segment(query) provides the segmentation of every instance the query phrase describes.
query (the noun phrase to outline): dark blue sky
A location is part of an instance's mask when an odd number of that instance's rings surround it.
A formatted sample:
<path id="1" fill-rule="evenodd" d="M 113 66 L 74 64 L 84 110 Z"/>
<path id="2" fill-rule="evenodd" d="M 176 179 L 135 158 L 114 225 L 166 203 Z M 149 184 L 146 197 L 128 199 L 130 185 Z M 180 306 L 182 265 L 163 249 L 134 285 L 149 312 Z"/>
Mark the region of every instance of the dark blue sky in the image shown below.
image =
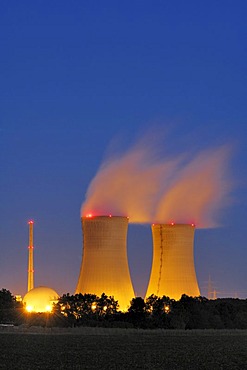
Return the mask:
<path id="1" fill-rule="evenodd" d="M 3 2 L 0 7 L 0 191 L 0 288 L 5 287 L 15 294 L 25 294 L 26 288 L 28 229 L 27 220 L 35 219 L 35 285 L 49 285 L 60 293 L 73 292 L 76 286 L 81 260 L 81 241 L 80 209 L 88 186 L 100 165 L 110 143 L 116 138 L 126 147 L 148 129 L 170 131 L 169 145 L 173 144 L 173 150 L 178 153 L 180 142 L 188 142 L 191 148 L 228 142 L 234 146 L 234 155 L 229 166 L 232 176 L 238 182 L 232 194 L 234 201 L 221 215 L 222 228 L 196 231 L 195 246 L 195 263 L 200 287 L 203 295 L 207 295 L 207 282 L 209 273 L 219 296 L 246 296 L 247 229 L 246 225 L 247 211 L 246 172 L 247 152 L 247 30 L 246 25 L 247 1 L 176 1 L 172 2 L 158 1 L 93 2 L 71 1 L 13 1 Z M 150 226 L 129 226 L 128 247 L 131 272 L 136 294 L 144 295 L 150 271 L 152 252 Z"/>

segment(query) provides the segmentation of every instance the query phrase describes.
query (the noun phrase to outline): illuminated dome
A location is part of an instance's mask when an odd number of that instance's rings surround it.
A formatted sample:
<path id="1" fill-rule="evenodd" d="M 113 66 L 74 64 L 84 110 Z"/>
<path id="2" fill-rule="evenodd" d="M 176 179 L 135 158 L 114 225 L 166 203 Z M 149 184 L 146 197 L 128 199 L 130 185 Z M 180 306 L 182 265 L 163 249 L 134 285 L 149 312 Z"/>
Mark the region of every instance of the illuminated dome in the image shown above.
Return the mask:
<path id="1" fill-rule="evenodd" d="M 23 298 L 23 302 L 26 306 L 26 310 L 29 312 L 51 312 L 53 303 L 54 303 L 58 300 L 59 296 L 56 291 L 51 288 L 44 286 L 39 286 L 41 287 L 34 288 L 29 291 Z"/>

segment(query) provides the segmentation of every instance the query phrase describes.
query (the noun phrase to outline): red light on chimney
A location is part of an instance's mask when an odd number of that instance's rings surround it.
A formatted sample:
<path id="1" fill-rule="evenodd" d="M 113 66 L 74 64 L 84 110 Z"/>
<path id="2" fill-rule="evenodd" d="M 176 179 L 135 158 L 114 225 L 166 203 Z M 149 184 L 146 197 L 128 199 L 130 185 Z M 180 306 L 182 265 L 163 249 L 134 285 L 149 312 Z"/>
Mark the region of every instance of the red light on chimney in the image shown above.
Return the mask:
<path id="1" fill-rule="evenodd" d="M 92 218 L 92 214 L 88 214 L 87 213 L 86 218 Z"/>
<path id="2" fill-rule="evenodd" d="M 33 224 L 34 222 L 35 221 L 32 220 L 28 221 L 28 224 Z"/>

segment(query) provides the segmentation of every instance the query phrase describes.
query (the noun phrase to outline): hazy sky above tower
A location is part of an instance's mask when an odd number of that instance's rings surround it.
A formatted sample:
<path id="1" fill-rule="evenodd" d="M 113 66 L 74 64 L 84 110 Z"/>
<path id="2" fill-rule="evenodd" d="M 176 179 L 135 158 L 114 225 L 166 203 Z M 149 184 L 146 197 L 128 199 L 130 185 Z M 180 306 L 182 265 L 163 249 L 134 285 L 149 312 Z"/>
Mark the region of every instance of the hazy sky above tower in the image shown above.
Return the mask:
<path id="1" fill-rule="evenodd" d="M 70 1 L 13 1 L 2 2 L 0 12 L 0 44 L 1 48 L 0 69 L 0 206 L 0 288 L 4 287 L 16 294 L 25 294 L 27 286 L 28 219 L 34 219 L 34 245 L 35 285 L 49 285 L 59 293 L 74 292 L 79 274 L 81 259 L 81 241 L 80 207 L 86 198 L 86 193 L 104 159 L 111 158 L 111 164 L 119 169 L 119 160 L 147 131 L 149 136 L 144 153 L 136 154 L 126 171 L 132 174 L 132 181 L 148 182 L 152 177 L 158 181 L 145 188 L 135 189 L 134 199 L 141 199 L 142 191 L 147 195 L 147 203 L 141 204 L 140 214 L 145 215 L 160 184 L 169 188 L 169 192 L 156 199 L 156 219 L 165 218 L 164 209 L 174 212 L 174 199 L 182 205 L 187 196 L 190 206 L 195 199 L 194 194 L 209 189 L 204 185 L 214 178 L 210 196 L 214 217 L 223 198 L 219 199 L 217 189 L 222 188 L 229 206 L 221 208 L 216 220 L 222 227 L 195 230 L 195 262 L 198 279 L 202 294 L 207 295 L 207 282 L 209 275 L 219 296 L 234 295 L 242 297 L 247 295 L 246 248 L 247 230 L 246 226 L 247 212 L 246 170 L 247 156 L 247 54 L 246 1 L 170 2 L 158 1 L 92 2 Z M 152 258 L 151 231 L 149 225 L 129 225 L 128 252 L 133 283 L 137 294 L 145 294 Z M 172 181 L 162 181 L 161 174 L 165 172 Z M 135 164 L 141 161 L 141 171 L 137 174 Z M 184 218 L 181 211 L 171 218 Z M 233 150 L 229 157 L 225 149 L 229 147 Z M 110 145 L 110 153 L 119 153 L 113 158 L 108 153 Z M 123 202 L 126 196 L 122 190 L 121 194 Z M 166 158 L 165 163 L 156 158 Z M 120 185 L 125 190 L 123 178 Z"/>

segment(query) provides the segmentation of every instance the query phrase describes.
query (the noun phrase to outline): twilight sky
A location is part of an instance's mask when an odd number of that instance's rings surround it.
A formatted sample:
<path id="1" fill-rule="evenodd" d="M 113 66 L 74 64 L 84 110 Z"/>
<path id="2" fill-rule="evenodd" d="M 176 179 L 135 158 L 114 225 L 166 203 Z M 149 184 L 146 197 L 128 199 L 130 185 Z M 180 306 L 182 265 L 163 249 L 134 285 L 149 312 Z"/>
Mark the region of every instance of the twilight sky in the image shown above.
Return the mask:
<path id="1" fill-rule="evenodd" d="M 247 4 L 245 0 L 233 1 L 138 1 L 45 1 L 13 0 L 0 3 L 0 12 L 0 228 L 0 288 L 7 288 L 14 294 L 25 294 L 27 287 L 27 271 L 28 219 L 34 219 L 35 271 L 35 285 L 48 285 L 61 293 L 74 293 L 81 263 L 82 241 L 80 210 L 88 188 L 108 152 L 124 151 L 149 132 L 150 140 L 162 136 L 158 146 L 163 154 L 167 151 L 176 158 L 183 152 L 196 153 L 225 145 L 231 146 L 231 155 L 228 164 L 228 175 L 234 185 L 230 194 L 231 202 L 216 215 L 221 227 L 195 230 L 195 263 L 201 294 L 207 296 L 207 283 L 210 276 L 219 297 L 229 296 L 247 298 L 247 226 L 247 169 L 247 30 L 246 26 Z M 147 287 L 152 257 L 152 245 L 150 225 L 129 225 L 128 242 L 129 265 L 136 295 L 144 295 Z"/>

